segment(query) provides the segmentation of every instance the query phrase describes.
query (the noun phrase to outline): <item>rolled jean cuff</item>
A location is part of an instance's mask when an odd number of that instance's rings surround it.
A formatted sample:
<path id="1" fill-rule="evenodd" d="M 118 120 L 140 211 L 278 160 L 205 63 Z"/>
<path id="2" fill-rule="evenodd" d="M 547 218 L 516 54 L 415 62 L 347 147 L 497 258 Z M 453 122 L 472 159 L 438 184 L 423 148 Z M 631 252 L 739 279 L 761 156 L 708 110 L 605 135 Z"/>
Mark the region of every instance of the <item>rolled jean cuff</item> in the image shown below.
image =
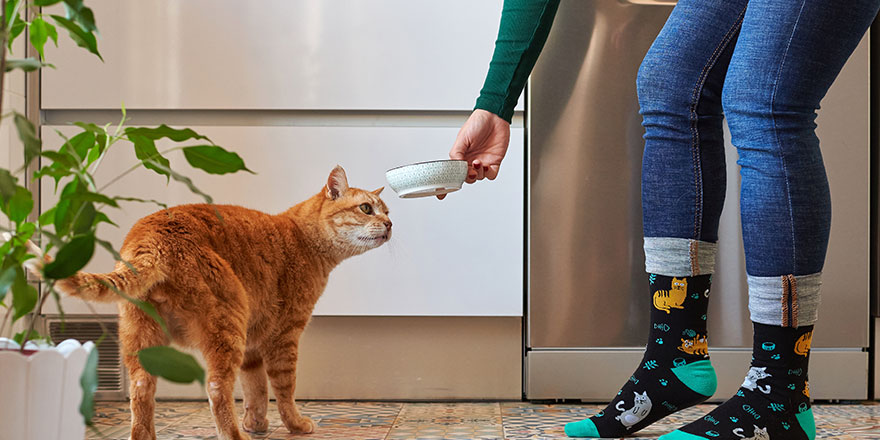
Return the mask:
<path id="1" fill-rule="evenodd" d="M 752 321 L 762 324 L 796 328 L 800 326 L 813 325 L 817 319 L 820 300 L 821 272 L 807 275 L 785 275 L 770 277 L 764 277 L 748 276 L 749 296 L 749 308 Z"/>
<path id="2" fill-rule="evenodd" d="M 646 259 L 646 272 L 666 276 L 694 276 L 714 273 L 715 259 L 717 251 L 717 243 L 690 239 L 667 237 L 644 237 L 644 248 Z"/>

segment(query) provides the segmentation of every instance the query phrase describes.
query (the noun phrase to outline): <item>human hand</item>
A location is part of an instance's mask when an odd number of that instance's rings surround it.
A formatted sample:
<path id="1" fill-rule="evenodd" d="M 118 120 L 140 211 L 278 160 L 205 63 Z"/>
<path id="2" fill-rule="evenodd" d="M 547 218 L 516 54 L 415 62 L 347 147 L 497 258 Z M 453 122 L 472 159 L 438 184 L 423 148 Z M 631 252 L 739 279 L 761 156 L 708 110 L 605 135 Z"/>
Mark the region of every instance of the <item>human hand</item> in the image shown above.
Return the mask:
<path id="1" fill-rule="evenodd" d="M 450 158 L 456 160 L 465 160 L 468 164 L 468 174 L 466 180 L 468 184 L 485 179 L 494 180 L 498 175 L 501 163 L 508 149 L 510 137 L 510 124 L 499 116 L 485 110 L 477 109 L 471 115 L 460 130 L 452 148 L 449 153 Z M 443 199 L 446 195 L 438 195 L 438 199 Z"/>

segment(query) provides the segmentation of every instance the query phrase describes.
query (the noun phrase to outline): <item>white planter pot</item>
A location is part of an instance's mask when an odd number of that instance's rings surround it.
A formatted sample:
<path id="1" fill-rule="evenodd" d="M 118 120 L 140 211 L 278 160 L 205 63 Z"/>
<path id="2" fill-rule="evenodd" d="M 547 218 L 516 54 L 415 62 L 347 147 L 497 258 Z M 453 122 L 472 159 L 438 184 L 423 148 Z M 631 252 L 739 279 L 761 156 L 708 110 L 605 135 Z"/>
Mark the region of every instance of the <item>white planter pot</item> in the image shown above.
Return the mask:
<path id="1" fill-rule="evenodd" d="M 32 354 L 26 355 L 17 350 L 1 348 L 11 346 L 0 340 L 0 440 L 82 440 L 85 435 L 85 425 L 79 410 L 83 393 L 79 382 L 89 354 L 95 345 L 90 341 L 82 345 L 71 338 L 54 347 L 26 347 L 37 349 Z"/>

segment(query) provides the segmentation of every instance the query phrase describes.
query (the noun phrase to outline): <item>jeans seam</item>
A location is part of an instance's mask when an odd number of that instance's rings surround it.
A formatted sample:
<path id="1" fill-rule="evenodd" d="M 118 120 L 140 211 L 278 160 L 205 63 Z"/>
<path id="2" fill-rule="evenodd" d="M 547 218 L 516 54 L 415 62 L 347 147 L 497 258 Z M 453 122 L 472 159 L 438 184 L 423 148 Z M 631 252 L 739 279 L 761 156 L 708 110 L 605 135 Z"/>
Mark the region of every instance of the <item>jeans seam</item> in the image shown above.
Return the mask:
<path id="1" fill-rule="evenodd" d="M 781 165 L 786 187 L 786 196 L 788 204 L 792 247 L 792 273 L 797 273 L 797 264 L 795 234 L 793 207 L 791 197 L 791 190 L 787 167 L 786 165 L 777 127 L 775 107 L 776 99 L 780 80 L 787 56 L 805 6 L 806 0 L 802 0 L 802 3 L 784 51 L 783 51 L 776 77 L 772 88 L 770 107 L 770 114 L 773 126 L 774 137 L 776 141 L 779 160 Z"/>
<path id="2" fill-rule="evenodd" d="M 744 7 L 738 19 L 728 31 L 716 47 L 703 68 L 694 87 L 691 101 L 690 114 L 692 138 L 692 155 L 694 174 L 695 196 L 694 230 L 693 238 L 697 240 L 701 239 L 702 227 L 702 207 L 703 203 L 702 182 L 702 174 L 699 131 L 697 127 L 699 122 L 697 111 L 702 90 L 709 73 L 720 55 L 733 38 L 742 24 L 746 10 Z"/>

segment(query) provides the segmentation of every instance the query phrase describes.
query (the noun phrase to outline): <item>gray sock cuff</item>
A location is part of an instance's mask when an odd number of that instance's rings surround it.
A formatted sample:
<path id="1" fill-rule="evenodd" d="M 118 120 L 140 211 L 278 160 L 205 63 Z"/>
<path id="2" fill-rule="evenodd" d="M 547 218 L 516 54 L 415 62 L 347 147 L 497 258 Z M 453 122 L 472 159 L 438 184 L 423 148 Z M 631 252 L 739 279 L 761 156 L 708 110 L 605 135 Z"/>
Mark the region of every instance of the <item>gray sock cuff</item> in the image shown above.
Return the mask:
<path id="1" fill-rule="evenodd" d="M 682 238 L 660 237 L 644 237 L 644 248 L 646 259 L 646 272 L 667 276 L 694 276 L 714 273 L 715 259 L 717 251 L 717 243 Z"/>
<path id="2" fill-rule="evenodd" d="M 785 275 L 770 277 L 762 277 L 748 276 L 749 296 L 749 308 L 752 321 L 763 324 L 795 328 L 801 326 L 813 325 L 817 319 L 820 300 L 821 272 L 807 275 Z"/>

